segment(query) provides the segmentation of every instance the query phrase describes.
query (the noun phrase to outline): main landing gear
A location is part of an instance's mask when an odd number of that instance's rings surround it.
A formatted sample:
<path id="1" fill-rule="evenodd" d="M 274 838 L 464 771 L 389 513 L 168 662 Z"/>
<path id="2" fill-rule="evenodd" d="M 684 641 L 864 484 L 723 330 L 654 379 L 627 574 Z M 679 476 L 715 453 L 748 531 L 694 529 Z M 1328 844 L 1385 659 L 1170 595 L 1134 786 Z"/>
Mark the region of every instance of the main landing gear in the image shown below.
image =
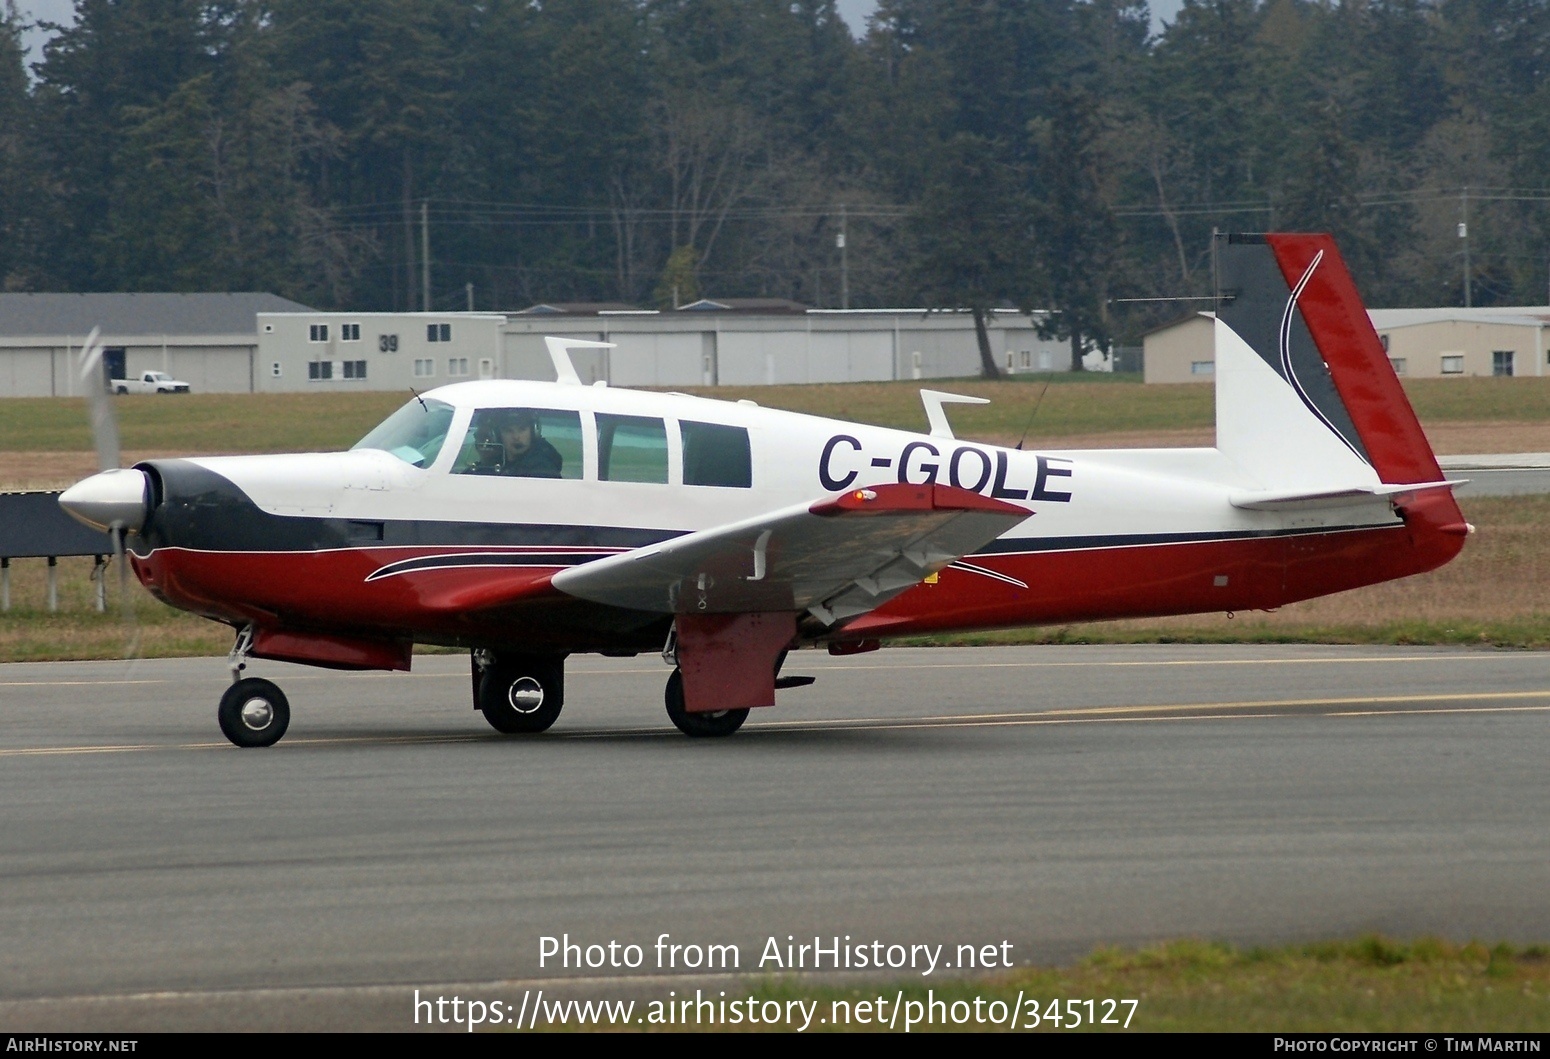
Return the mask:
<path id="1" fill-rule="evenodd" d="M 691 737 L 728 737 L 737 731 L 748 717 L 749 709 L 733 709 L 710 712 L 688 712 L 685 707 L 682 674 L 680 668 L 675 668 L 667 681 L 665 692 L 665 705 L 670 720 L 683 733 Z"/>
<path id="2" fill-rule="evenodd" d="M 562 709 L 564 697 L 564 656 L 509 655 L 480 650 L 473 653 L 474 704 L 493 728 L 505 734 L 532 734 L 545 731 L 554 724 Z"/>
<path id="3" fill-rule="evenodd" d="M 265 747 L 273 745 L 283 736 L 289 724 L 290 710 L 287 698 L 273 682 L 259 678 L 245 678 L 230 686 L 221 698 L 218 710 L 218 719 L 221 730 L 231 742 L 240 747 Z"/>

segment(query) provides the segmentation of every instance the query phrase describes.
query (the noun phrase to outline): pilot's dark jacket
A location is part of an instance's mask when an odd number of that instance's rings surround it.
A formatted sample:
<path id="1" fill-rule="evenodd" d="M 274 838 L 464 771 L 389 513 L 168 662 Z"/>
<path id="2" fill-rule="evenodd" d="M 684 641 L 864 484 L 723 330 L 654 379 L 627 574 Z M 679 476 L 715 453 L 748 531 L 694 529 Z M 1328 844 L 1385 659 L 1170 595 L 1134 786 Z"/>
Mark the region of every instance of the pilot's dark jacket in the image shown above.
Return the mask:
<path id="1" fill-rule="evenodd" d="M 535 436 L 527 450 L 521 454 L 501 463 L 498 473 L 505 476 L 512 476 L 542 478 L 561 478 L 562 457 L 552 444 L 540 436 Z"/>

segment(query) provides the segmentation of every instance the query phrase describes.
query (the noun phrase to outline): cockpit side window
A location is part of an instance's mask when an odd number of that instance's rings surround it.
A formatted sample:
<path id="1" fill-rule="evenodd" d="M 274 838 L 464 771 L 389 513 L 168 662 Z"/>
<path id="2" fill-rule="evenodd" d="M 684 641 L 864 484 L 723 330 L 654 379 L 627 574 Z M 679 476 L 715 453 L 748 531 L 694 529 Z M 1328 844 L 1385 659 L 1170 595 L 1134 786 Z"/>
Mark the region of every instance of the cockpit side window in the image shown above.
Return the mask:
<path id="1" fill-rule="evenodd" d="M 453 473 L 535 478 L 580 479 L 583 474 L 583 447 L 580 414 L 575 411 L 527 408 L 489 408 L 475 411 L 452 469 Z"/>
<path id="2" fill-rule="evenodd" d="M 599 479 L 605 481 L 655 483 L 664 484 L 668 482 L 668 457 L 667 438 L 664 420 L 657 418 L 597 413 Z"/>
<path id="3" fill-rule="evenodd" d="M 441 451 L 453 418 L 454 410 L 452 406 L 437 400 L 417 397 L 401 407 L 353 446 L 351 450 L 372 449 L 384 450 L 414 467 L 426 468 L 432 465 Z"/>
<path id="4" fill-rule="evenodd" d="M 683 445 L 683 483 L 687 485 L 750 488 L 752 484 L 751 452 L 748 431 L 741 427 L 686 421 L 679 422 Z"/>

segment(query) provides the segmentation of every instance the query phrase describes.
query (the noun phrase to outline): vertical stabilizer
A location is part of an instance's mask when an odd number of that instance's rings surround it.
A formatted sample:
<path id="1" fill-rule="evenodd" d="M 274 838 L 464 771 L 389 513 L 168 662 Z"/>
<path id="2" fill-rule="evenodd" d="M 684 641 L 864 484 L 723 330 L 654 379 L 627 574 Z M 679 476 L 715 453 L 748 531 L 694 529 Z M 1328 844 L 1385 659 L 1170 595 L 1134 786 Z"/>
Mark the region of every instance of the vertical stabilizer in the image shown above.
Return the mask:
<path id="1" fill-rule="evenodd" d="M 1221 299 L 1217 316 L 1217 403 L 1218 447 L 1266 487 L 1360 486 L 1435 483 L 1443 478 L 1436 459 L 1372 325 L 1333 239 L 1325 234 L 1225 235 L 1219 249 Z"/>

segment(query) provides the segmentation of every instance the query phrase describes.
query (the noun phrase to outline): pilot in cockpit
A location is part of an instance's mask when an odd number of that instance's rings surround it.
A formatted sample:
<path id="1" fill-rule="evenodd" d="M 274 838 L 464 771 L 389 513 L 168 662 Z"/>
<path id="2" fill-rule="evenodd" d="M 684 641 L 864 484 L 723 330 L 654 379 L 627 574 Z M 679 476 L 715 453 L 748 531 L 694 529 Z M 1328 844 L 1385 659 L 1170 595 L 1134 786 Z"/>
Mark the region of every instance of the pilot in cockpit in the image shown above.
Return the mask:
<path id="1" fill-rule="evenodd" d="M 562 457 L 552 444 L 542 437 L 540 424 L 536 415 L 531 409 L 506 409 L 487 413 L 488 421 L 480 427 L 478 464 L 473 470 L 477 473 L 539 478 L 560 478 L 562 470 Z"/>

